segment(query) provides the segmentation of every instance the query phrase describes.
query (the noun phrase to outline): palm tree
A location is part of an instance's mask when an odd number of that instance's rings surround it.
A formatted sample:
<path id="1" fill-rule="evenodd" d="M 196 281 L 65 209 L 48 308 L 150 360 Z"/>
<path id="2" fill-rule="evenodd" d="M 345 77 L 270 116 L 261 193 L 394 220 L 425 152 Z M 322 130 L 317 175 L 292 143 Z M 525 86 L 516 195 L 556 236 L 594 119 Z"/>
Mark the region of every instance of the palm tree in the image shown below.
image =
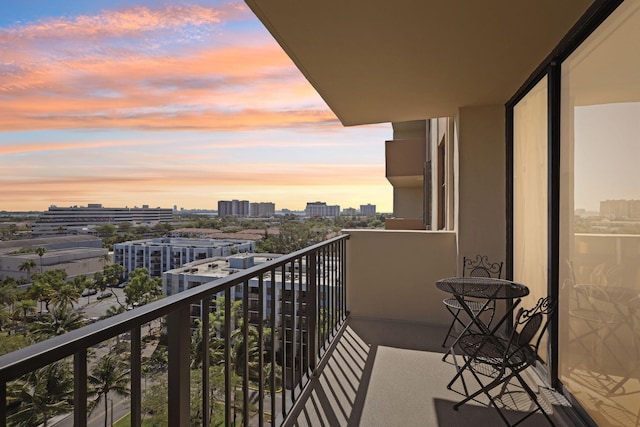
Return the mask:
<path id="1" fill-rule="evenodd" d="M 103 264 L 103 270 L 107 263 L 109 263 L 111 260 L 111 256 L 108 252 L 100 256 L 100 259 Z"/>
<path id="2" fill-rule="evenodd" d="M 5 305 L 0 305 L 0 331 L 2 331 L 5 325 L 9 324 L 11 319 L 11 316 Z"/>
<path id="3" fill-rule="evenodd" d="M 32 325 L 31 329 L 36 336 L 44 339 L 62 334 L 78 328 L 82 326 L 84 321 L 83 317 L 70 307 L 65 305 L 57 305 L 52 307 L 49 313 Z"/>
<path id="4" fill-rule="evenodd" d="M 130 394 L 129 385 L 129 373 L 123 361 L 117 357 L 111 354 L 107 354 L 96 364 L 88 378 L 88 382 L 92 387 L 92 392 L 95 398 L 92 404 L 92 411 L 97 405 L 101 398 L 104 403 L 105 418 L 103 423 L 107 427 L 108 415 L 108 393 L 113 392 L 122 397 L 126 397 Z"/>
<path id="5" fill-rule="evenodd" d="M 45 252 L 46 254 L 47 250 L 47 249 L 41 246 L 35 249 L 35 251 L 38 255 L 40 259 L 40 272 L 42 275 L 42 258 Z"/>
<path id="6" fill-rule="evenodd" d="M 26 260 L 21 263 L 19 267 L 20 272 L 21 271 L 26 271 L 28 275 L 28 279 L 30 282 L 31 278 L 31 271 L 36 267 L 36 263 L 34 260 L 30 259 L 31 260 Z"/>
<path id="7" fill-rule="evenodd" d="M 35 426 L 41 424 L 46 427 L 50 418 L 55 415 L 67 412 L 72 409 L 73 391 L 73 378 L 69 365 L 63 361 L 58 361 L 30 373 L 15 382 L 11 383 L 8 392 L 21 402 L 18 410 L 7 418 L 10 425 L 21 426 Z"/>
<path id="8" fill-rule="evenodd" d="M 73 304 L 78 302 L 80 296 L 80 292 L 78 290 L 74 285 L 70 284 L 65 284 L 54 294 L 52 299 L 55 304 L 59 306 L 63 306 L 71 305 L 73 308 Z"/>
<path id="9" fill-rule="evenodd" d="M 34 300 L 30 299 L 22 299 L 16 303 L 14 309 L 14 313 L 21 313 L 23 320 L 26 320 L 29 314 L 34 314 L 37 308 L 37 304 Z"/>
<path id="10" fill-rule="evenodd" d="M 0 287 L 0 305 L 9 305 L 13 306 L 17 298 L 18 292 L 15 281 L 10 281 L 6 280 Z"/>
<path id="11" fill-rule="evenodd" d="M 52 287 L 45 280 L 40 280 L 39 275 L 35 275 L 38 276 L 27 292 L 27 296 L 28 295 L 35 300 L 40 302 L 40 312 L 42 313 L 43 309 L 42 308 L 43 303 L 46 303 L 47 307 L 53 293 Z"/>

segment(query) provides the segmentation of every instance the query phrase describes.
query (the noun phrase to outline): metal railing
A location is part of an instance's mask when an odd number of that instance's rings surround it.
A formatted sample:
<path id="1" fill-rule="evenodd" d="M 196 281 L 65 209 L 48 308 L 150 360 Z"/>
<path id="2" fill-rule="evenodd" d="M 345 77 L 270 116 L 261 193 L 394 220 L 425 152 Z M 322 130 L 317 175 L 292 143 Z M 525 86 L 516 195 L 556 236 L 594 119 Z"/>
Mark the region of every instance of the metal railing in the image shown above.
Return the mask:
<path id="1" fill-rule="evenodd" d="M 142 422 L 142 326 L 164 318 L 168 357 L 166 368 L 168 426 L 194 426 L 190 380 L 194 365 L 202 379 L 202 396 L 211 396 L 210 368 L 216 363 L 224 372 L 224 419 L 226 425 L 235 425 L 240 415 L 239 425 L 281 425 L 346 317 L 346 241 L 349 235 L 342 235 L 282 257 L 120 314 L 0 357 L 0 425 L 6 425 L 13 409 L 7 405 L 8 384 L 31 372 L 57 361 L 72 358 L 74 380 L 73 403 L 74 426 L 87 426 L 88 404 L 91 393 L 87 380 L 90 366 L 94 363 L 91 349 L 110 339 L 126 334 L 130 340 L 130 356 L 129 361 L 131 426 L 140 426 Z M 197 423 L 209 427 L 213 413 L 211 398 L 200 398 Z M 202 309 L 199 325 L 194 325 L 190 307 L 195 304 L 213 308 L 223 320 L 222 324 L 210 324 L 210 310 Z M 258 314 L 256 319 L 254 307 L 250 318 L 249 288 L 257 288 Z M 201 329 L 201 344 L 193 350 L 192 334 L 195 326 Z M 216 340 L 217 350 L 222 346 L 223 360 L 217 360 L 211 356 L 212 340 Z"/>

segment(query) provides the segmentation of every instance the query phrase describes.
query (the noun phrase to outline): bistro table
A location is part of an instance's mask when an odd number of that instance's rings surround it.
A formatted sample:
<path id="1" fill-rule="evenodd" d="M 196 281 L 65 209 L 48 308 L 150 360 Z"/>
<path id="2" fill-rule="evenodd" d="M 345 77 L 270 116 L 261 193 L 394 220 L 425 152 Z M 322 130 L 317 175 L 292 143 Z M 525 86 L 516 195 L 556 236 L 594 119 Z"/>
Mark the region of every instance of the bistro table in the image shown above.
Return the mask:
<path id="1" fill-rule="evenodd" d="M 438 289 L 453 295 L 467 314 L 470 320 L 442 358 L 443 362 L 449 354 L 454 354 L 454 348 L 461 336 L 475 324 L 483 333 L 495 333 L 502 324 L 511 317 L 513 310 L 520 302 L 521 298 L 529 294 L 529 289 L 524 285 L 508 280 L 486 277 L 453 277 L 438 280 L 435 285 Z M 507 308 L 503 316 L 491 330 L 480 318 L 480 314 L 484 311 L 492 300 L 506 300 Z M 465 298 L 472 298 L 485 301 L 480 310 L 472 310 L 469 306 L 469 301 Z"/>

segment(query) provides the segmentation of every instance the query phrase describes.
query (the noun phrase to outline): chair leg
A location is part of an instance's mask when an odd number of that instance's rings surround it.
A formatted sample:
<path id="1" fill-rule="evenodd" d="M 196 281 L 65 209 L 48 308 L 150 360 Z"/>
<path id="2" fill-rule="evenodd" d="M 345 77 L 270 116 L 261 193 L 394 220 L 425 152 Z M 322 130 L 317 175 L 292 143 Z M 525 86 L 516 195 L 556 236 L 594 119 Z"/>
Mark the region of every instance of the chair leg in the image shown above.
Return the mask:
<path id="1" fill-rule="evenodd" d="M 556 427 L 554 423 L 546 412 L 542 407 L 539 402 L 536 394 L 526 382 L 520 375 L 517 371 L 514 375 L 520 384 L 525 390 L 529 396 L 536 406 L 537 410 L 531 412 L 515 424 L 518 424 L 526 419 L 533 414 L 539 410 L 543 415 L 552 427 Z"/>
<path id="2" fill-rule="evenodd" d="M 450 336 L 456 321 L 459 321 L 458 317 L 460 310 L 457 310 L 455 314 L 453 312 L 451 313 L 455 316 L 454 317 L 453 321 L 452 321 L 443 341 L 441 347 L 445 347 L 447 341 Z"/>

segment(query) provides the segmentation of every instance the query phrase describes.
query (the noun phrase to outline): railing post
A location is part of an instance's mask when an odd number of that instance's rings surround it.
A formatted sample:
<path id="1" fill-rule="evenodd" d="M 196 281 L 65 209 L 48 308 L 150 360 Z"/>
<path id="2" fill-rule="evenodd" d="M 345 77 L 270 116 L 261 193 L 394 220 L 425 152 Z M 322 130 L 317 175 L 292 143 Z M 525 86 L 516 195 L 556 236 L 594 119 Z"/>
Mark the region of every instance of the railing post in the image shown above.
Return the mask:
<path id="1" fill-rule="evenodd" d="M 74 426 L 82 427 L 87 425 L 87 352 L 86 349 L 74 354 Z"/>
<path id="2" fill-rule="evenodd" d="M 210 365 L 210 326 L 209 319 L 211 299 L 212 298 L 208 297 L 201 300 L 201 313 L 202 343 L 201 353 L 202 363 L 202 425 L 207 427 L 211 425 L 210 416 L 210 410 L 211 408 L 209 399 L 210 389 L 210 377 L 209 373 Z"/>
<path id="3" fill-rule="evenodd" d="M 317 330 L 318 302 L 317 281 L 317 271 L 318 253 L 315 252 L 308 255 L 307 260 L 307 268 L 308 266 L 307 279 L 309 288 L 307 293 L 308 297 L 307 303 L 308 329 L 308 336 L 309 346 L 308 350 L 309 358 L 309 367 L 313 375 L 316 372 L 317 362 L 318 335 Z"/>
<path id="4" fill-rule="evenodd" d="M 137 326 L 131 330 L 131 345 L 130 368 L 131 396 L 131 401 L 130 405 L 131 413 L 131 417 L 130 421 L 131 427 L 140 427 L 142 422 L 142 408 L 141 404 L 142 400 L 141 377 L 141 326 Z"/>
<path id="5" fill-rule="evenodd" d="M 189 307 L 187 306 L 172 312 L 167 315 L 168 330 L 168 424 L 171 426 L 189 426 L 190 418 L 190 372 L 189 368 L 190 362 L 190 330 Z"/>
<path id="6" fill-rule="evenodd" d="M 1 427 L 5 427 L 6 425 L 7 412 L 6 407 L 6 382 L 3 382 L 0 387 L 0 425 Z"/>

